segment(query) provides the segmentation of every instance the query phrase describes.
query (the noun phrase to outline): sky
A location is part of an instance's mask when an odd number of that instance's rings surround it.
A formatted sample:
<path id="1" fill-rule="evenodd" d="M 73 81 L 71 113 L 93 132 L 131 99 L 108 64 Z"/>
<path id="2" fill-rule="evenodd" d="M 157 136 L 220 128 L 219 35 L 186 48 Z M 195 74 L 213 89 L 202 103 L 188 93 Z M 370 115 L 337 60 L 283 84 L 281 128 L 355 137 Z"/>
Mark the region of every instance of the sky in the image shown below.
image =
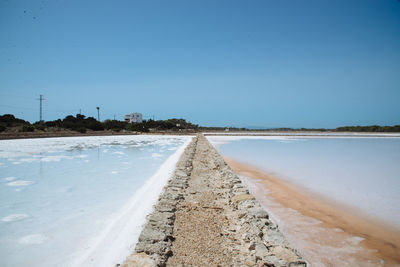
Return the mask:
<path id="1" fill-rule="evenodd" d="M 43 120 L 52 120 L 79 113 L 97 118 L 96 106 L 100 107 L 100 119 L 122 119 L 124 114 L 141 111 L 145 119 L 183 118 L 203 126 L 330 128 L 347 125 L 400 125 L 400 0 L 178 0 L 112 0 L 55 0 L 51 1 L 21 0 L 0 0 L 0 114 L 10 113 L 20 118 L 33 122 L 39 120 L 39 96 L 43 94 Z"/>

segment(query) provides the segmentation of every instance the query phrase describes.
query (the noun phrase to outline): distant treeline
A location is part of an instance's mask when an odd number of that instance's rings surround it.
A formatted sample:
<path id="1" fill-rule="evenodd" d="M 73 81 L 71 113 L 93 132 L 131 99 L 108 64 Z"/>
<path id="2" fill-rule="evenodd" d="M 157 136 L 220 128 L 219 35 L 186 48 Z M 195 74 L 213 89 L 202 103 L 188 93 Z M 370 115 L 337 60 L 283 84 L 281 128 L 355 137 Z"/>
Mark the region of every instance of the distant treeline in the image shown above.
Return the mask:
<path id="1" fill-rule="evenodd" d="M 370 126 L 347 126 L 339 127 L 334 129 L 316 128 L 280 128 L 268 129 L 268 131 L 310 131 L 323 132 L 327 131 L 334 132 L 400 132 L 400 125 L 388 126 L 383 126 L 374 125 Z M 258 131 L 260 130 L 255 130 Z"/>
<path id="2" fill-rule="evenodd" d="M 361 132 L 400 132 L 400 125 L 388 126 L 382 126 L 374 125 L 372 126 L 349 126 L 339 127 L 334 130 L 338 131 L 342 131 Z"/>
<path id="3" fill-rule="evenodd" d="M 65 129 L 84 133 L 88 131 L 98 131 L 109 130 L 118 132 L 123 131 L 152 132 L 150 131 L 227 131 L 249 131 L 251 129 L 228 127 L 205 127 L 190 123 L 183 119 L 153 120 L 145 120 L 141 123 L 129 123 L 124 121 L 112 120 L 107 120 L 100 122 L 92 117 L 86 117 L 78 113 L 76 116 L 69 115 L 62 119 L 52 121 L 36 122 L 32 124 L 27 121 L 17 118 L 11 114 L 0 115 L 0 132 L 7 131 L 29 132 L 38 131 L 59 131 Z M 374 125 L 372 126 L 349 126 L 339 127 L 335 129 L 328 129 L 320 128 L 316 129 L 302 128 L 291 128 L 259 129 L 250 131 L 318 131 L 349 132 L 400 132 L 400 125 L 390 126 L 382 126 Z"/>
<path id="4" fill-rule="evenodd" d="M 199 129 L 201 131 L 232 131 L 249 131 L 249 129 L 245 128 L 228 127 L 211 127 L 199 126 L 198 130 Z"/>
<path id="5" fill-rule="evenodd" d="M 6 114 L 1 116 L 0 117 L 0 132 L 5 131 L 31 132 L 36 131 L 57 131 L 65 129 L 84 133 L 89 130 L 94 131 L 112 130 L 117 132 L 122 131 L 136 131 L 140 132 L 161 131 L 180 131 L 184 130 L 195 131 L 198 129 L 198 125 L 193 124 L 183 119 L 153 120 L 145 120 L 141 123 L 131 123 L 123 121 L 113 120 L 107 120 L 100 122 L 92 117 L 86 117 L 78 113 L 75 117 L 70 115 L 61 120 L 61 119 L 50 121 L 36 122 L 32 124 L 27 121 L 16 118 L 11 114 Z"/>

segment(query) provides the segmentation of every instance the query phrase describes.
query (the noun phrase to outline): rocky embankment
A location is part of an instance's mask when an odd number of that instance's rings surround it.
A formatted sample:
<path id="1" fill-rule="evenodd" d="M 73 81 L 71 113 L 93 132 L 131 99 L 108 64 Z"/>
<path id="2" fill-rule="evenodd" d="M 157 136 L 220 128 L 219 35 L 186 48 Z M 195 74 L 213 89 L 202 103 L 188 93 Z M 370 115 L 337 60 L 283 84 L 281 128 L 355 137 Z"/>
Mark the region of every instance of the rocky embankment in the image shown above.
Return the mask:
<path id="1" fill-rule="evenodd" d="M 260 205 L 249 192 L 247 188 L 224 161 L 203 135 L 198 135 L 186 149 L 177 165 L 174 176 L 169 181 L 142 231 L 134 252 L 125 260 L 124 267 L 143 266 L 306 266 L 306 263 L 295 249 L 291 247 L 279 230 L 277 225 L 270 220 L 268 214 Z"/>

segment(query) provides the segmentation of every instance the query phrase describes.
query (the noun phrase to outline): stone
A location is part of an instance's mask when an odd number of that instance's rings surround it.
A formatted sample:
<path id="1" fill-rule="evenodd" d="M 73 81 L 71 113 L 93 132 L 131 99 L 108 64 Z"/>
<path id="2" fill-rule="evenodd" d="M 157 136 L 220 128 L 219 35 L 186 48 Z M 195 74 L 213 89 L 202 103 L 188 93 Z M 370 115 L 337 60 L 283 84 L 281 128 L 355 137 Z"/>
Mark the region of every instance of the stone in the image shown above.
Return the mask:
<path id="1" fill-rule="evenodd" d="M 129 256 L 128 256 L 122 267 L 155 267 L 156 265 L 155 263 L 147 254 L 143 253 L 133 253 Z"/>
<path id="2" fill-rule="evenodd" d="M 155 210 L 156 210 L 160 212 L 175 212 L 176 210 L 176 206 L 174 205 L 163 205 L 159 204 L 155 206 Z"/>
<path id="3" fill-rule="evenodd" d="M 140 236 L 139 237 L 139 241 L 149 241 L 153 243 L 166 240 L 167 239 L 167 235 L 164 232 L 156 230 L 150 227 L 146 226 L 142 231 Z"/>
<path id="4" fill-rule="evenodd" d="M 278 257 L 283 260 L 287 262 L 294 262 L 298 261 L 299 257 L 291 250 L 285 247 L 281 246 L 276 246 L 271 248 L 270 249 L 270 254 L 276 255 Z"/>
<path id="5" fill-rule="evenodd" d="M 249 200 L 253 200 L 255 199 L 254 196 L 253 196 L 249 194 L 244 194 L 240 195 L 237 195 L 232 198 L 232 202 L 236 204 L 242 201 Z"/>
<path id="6" fill-rule="evenodd" d="M 178 169 L 177 169 L 175 173 L 176 175 L 182 177 L 186 177 L 187 175 L 186 171 Z"/>
<path id="7" fill-rule="evenodd" d="M 151 222 L 152 221 L 160 221 L 164 222 L 168 224 L 172 224 L 174 219 L 175 219 L 175 214 L 172 212 L 154 212 L 149 216 L 148 220 Z"/>
<path id="8" fill-rule="evenodd" d="M 255 250 L 256 246 L 256 243 L 255 242 L 251 242 L 248 247 L 249 250 Z"/>
<path id="9" fill-rule="evenodd" d="M 148 223 L 154 229 L 163 232 L 167 235 L 172 235 L 173 231 L 173 225 L 165 224 L 165 223 L 161 221 L 157 222 L 153 221 Z"/>
<path id="10" fill-rule="evenodd" d="M 160 241 L 162 242 L 153 243 L 139 242 L 136 246 L 135 251 L 138 252 L 143 252 L 151 255 L 152 254 L 157 254 L 161 255 L 165 253 L 168 250 L 169 244 L 168 242 Z"/>
<path id="11" fill-rule="evenodd" d="M 240 219 L 247 215 L 247 212 L 243 211 L 238 213 L 238 218 Z"/>
<path id="12" fill-rule="evenodd" d="M 264 235 L 263 236 L 263 240 L 265 240 L 268 244 L 275 245 L 286 245 L 287 243 L 286 239 L 285 239 L 281 233 L 275 230 L 272 230 L 268 229 L 267 231 L 263 231 Z M 266 228 L 262 229 L 265 230 L 265 229 Z"/>
<path id="13" fill-rule="evenodd" d="M 237 204 L 237 208 L 240 210 L 246 210 L 250 208 L 253 208 L 255 204 L 255 200 L 246 200 L 242 201 Z"/>
<path id="14" fill-rule="evenodd" d="M 268 255 L 270 256 L 263 257 L 263 259 L 264 265 L 269 266 L 287 266 L 287 263 L 286 263 L 277 257 L 278 256 L 272 255 Z"/>
<path id="15" fill-rule="evenodd" d="M 245 260 L 244 263 L 246 266 L 254 266 L 257 264 L 253 261 L 249 260 Z"/>
<path id="16" fill-rule="evenodd" d="M 256 258 L 261 259 L 268 254 L 268 250 L 264 244 L 263 243 L 260 243 L 256 244 L 255 248 L 255 252 Z"/>
<path id="17" fill-rule="evenodd" d="M 258 219 L 267 219 L 269 217 L 267 212 L 264 209 L 260 208 L 252 208 L 248 210 L 249 217 L 250 216 L 251 216 Z"/>
<path id="18" fill-rule="evenodd" d="M 307 265 L 308 264 L 304 261 L 299 260 L 301 261 L 291 262 L 289 263 L 289 267 L 306 267 Z"/>

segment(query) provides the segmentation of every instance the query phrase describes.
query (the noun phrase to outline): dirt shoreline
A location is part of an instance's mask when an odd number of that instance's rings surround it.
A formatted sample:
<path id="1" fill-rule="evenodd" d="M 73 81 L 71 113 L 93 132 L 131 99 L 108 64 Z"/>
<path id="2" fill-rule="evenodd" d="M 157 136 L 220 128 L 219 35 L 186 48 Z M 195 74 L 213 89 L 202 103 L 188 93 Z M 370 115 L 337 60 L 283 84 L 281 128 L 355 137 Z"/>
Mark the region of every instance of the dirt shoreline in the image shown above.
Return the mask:
<path id="1" fill-rule="evenodd" d="M 247 188 L 203 135 L 198 135 L 186 149 L 176 167 L 175 173 L 161 195 L 141 233 L 134 252 L 126 260 L 122 267 L 153 266 L 288 266 L 294 267 L 307 265 L 296 249 L 293 248 L 279 230 L 277 225 L 270 220 L 268 214 L 249 192 Z"/>
<path id="2" fill-rule="evenodd" d="M 400 266 L 400 231 L 389 225 L 362 215 L 346 207 L 340 206 L 320 197 L 304 191 L 295 186 L 256 168 L 233 160 L 225 157 L 224 159 L 237 174 L 243 175 L 252 179 L 263 186 L 269 192 L 267 196 L 287 208 L 296 210 L 303 215 L 310 217 L 323 223 L 317 226 L 332 230 L 336 230 L 337 235 L 330 231 L 330 236 L 322 236 L 325 235 L 323 230 L 308 235 L 315 235 L 309 238 L 316 240 L 321 240 L 322 245 L 329 247 L 337 247 L 339 243 L 346 239 L 353 237 L 362 237 L 359 243 L 365 249 L 360 249 L 347 252 L 348 256 L 343 260 L 349 260 L 348 257 L 352 257 L 358 265 L 362 264 L 374 266 L 382 265 L 387 266 Z M 335 257 L 320 259 L 323 264 L 338 266 L 338 264 L 344 262 L 335 262 Z M 303 255 L 313 257 L 322 257 L 316 250 L 313 254 L 305 251 Z M 303 249 L 312 249 L 306 245 Z M 353 244 L 355 247 L 359 244 Z"/>

